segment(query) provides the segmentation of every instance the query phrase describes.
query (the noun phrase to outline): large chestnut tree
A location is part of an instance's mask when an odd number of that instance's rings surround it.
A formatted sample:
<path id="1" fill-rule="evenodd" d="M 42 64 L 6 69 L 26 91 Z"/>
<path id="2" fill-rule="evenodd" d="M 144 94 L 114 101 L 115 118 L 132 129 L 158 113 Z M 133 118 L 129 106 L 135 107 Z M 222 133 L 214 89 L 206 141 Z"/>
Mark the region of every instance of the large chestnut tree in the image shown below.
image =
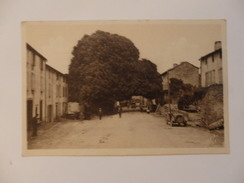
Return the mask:
<path id="1" fill-rule="evenodd" d="M 87 105 L 94 113 L 98 107 L 102 107 L 105 113 L 111 112 L 113 110 L 114 102 L 120 100 L 130 99 L 131 96 L 136 95 L 140 95 L 149 98 L 156 98 L 160 93 L 162 89 L 162 81 L 160 75 L 157 71 L 157 66 L 150 61 L 145 59 L 139 60 L 139 51 L 135 46 L 132 41 L 122 36 L 102 31 L 97 31 L 91 35 L 84 35 L 74 48 L 72 53 L 73 55 L 69 68 L 69 96 L 71 101 L 76 101 Z"/>

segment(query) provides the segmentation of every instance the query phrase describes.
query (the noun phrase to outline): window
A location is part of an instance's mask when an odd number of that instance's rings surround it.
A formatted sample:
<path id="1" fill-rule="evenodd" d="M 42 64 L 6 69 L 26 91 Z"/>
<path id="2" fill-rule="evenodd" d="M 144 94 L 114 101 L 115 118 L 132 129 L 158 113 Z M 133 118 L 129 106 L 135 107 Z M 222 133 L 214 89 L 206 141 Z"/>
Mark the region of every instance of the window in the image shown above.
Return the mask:
<path id="1" fill-rule="evenodd" d="M 59 86 L 59 97 L 62 97 L 62 88 L 63 87 Z"/>
<path id="2" fill-rule="evenodd" d="M 212 62 L 214 62 L 214 55 L 212 55 Z"/>
<path id="3" fill-rule="evenodd" d="M 40 80 L 40 89 L 42 93 L 43 91 L 43 77 L 41 75 Z"/>
<path id="4" fill-rule="evenodd" d="M 29 57 L 30 53 L 30 52 L 31 51 L 27 50 L 27 60 L 26 65 L 27 63 L 27 69 L 30 61 L 30 55 Z"/>
<path id="5" fill-rule="evenodd" d="M 205 74 L 205 85 L 208 86 L 209 82 L 209 76 L 208 78 L 209 73 L 207 71 Z"/>
<path id="6" fill-rule="evenodd" d="M 202 60 L 204 65 L 207 65 L 207 59 L 205 58 Z"/>
<path id="7" fill-rule="evenodd" d="M 42 59 L 40 62 L 40 68 L 43 72 L 44 62 Z"/>
<path id="8" fill-rule="evenodd" d="M 222 68 L 220 68 L 218 72 L 219 78 L 219 83 L 222 84 L 223 83 L 223 79 Z"/>
<path id="9" fill-rule="evenodd" d="M 56 85 L 56 97 L 61 97 L 62 95 L 61 91 L 62 93 L 61 89 L 61 86 L 60 85 Z"/>
<path id="10" fill-rule="evenodd" d="M 56 97 L 58 97 L 58 84 L 56 87 Z"/>
<path id="11" fill-rule="evenodd" d="M 63 114 L 67 113 L 66 112 L 66 106 L 67 106 L 65 102 L 63 102 Z"/>
<path id="12" fill-rule="evenodd" d="M 206 72 L 205 77 L 205 82 L 206 86 L 208 86 L 216 83 L 215 78 L 215 70 L 211 70 L 213 71 Z"/>
<path id="13" fill-rule="evenodd" d="M 32 71 L 34 69 L 35 65 L 35 55 L 32 51 L 31 53 L 31 57 L 32 63 Z"/>
<path id="14" fill-rule="evenodd" d="M 63 97 L 67 97 L 67 87 L 65 85 L 63 88 Z"/>
<path id="15" fill-rule="evenodd" d="M 33 72 L 31 75 L 31 89 L 33 93 L 35 89 L 35 76 Z"/>
<path id="16" fill-rule="evenodd" d="M 51 97 L 52 87 L 51 89 L 52 86 L 49 82 L 49 98 L 51 98 Z"/>
<path id="17" fill-rule="evenodd" d="M 212 71 L 211 72 L 211 84 L 215 84 L 216 83 L 215 78 L 215 70 L 214 70 Z"/>

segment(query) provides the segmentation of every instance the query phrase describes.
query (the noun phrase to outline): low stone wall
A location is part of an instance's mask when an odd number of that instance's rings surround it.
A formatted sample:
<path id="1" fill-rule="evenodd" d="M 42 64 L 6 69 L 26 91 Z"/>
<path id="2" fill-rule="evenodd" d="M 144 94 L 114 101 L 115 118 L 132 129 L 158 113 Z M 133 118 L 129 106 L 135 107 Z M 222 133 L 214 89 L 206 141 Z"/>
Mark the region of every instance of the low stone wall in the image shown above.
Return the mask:
<path id="1" fill-rule="evenodd" d="M 205 125 L 207 127 L 211 124 L 221 119 L 223 119 L 223 86 L 221 85 L 213 85 L 209 87 L 204 97 L 200 102 L 200 113 L 202 120 L 202 121 Z"/>

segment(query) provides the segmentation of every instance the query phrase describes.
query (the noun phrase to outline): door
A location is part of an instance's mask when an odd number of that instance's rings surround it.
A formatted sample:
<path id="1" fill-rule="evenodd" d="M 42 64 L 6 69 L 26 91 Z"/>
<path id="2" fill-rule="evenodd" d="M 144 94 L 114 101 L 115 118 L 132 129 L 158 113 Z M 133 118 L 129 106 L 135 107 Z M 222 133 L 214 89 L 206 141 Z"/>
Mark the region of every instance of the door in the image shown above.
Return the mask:
<path id="1" fill-rule="evenodd" d="M 31 100 L 27 100 L 27 128 L 30 129 L 31 127 L 31 122 L 33 111 L 33 101 Z"/>
<path id="2" fill-rule="evenodd" d="M 59 115 L 59 107 L 57 102 L 56 104 L 56 119 L 58 119 Z"/>
<path id="3" fill-rule="evenodd" d="M 48 122 L 52 122 L 52 105 L 48 105 Z"/>
<path id="4" fill-rule="evenodd" d="M 43 103 L 41 99 L 40 104 L 40 117 L 39 115 L 40 121 L 42 121 L 43 111 Z"/>

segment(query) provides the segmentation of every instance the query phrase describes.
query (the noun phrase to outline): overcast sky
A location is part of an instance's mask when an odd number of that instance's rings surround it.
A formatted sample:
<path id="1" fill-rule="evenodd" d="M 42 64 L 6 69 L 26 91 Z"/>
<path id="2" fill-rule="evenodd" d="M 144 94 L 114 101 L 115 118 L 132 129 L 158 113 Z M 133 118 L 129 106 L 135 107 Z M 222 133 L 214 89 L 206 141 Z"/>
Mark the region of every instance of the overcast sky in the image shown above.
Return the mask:
<path id="1" fill-rule="evenodd" d="M 71 22 L 29 22 L 24 24 L 25 29 L 24 34 L 25 35 L 24 42 L 28 43 L 48 60 L 47 64 L 64 73 L 68 73 L 68 68 L 72 55 L 71 53 L 78 40 L 80 40 L 85 34 L 90 35 L 98 30 L 114 33 L 124 36 L 131 40 L 139 50 L 140 54 L 140 58 L 145 58 L 150 60 L 157 65 L 159 74 L 173 67 L 173 63 L 179 63 L 183 61 L 187 61 L 198 67 L 200 66 L 199 62 L 199 58 L 213 51 L 215 41 L 222 41 L 223 37 L 223 26 L 222 21 L 91 21 L 74 22 L 70 21 Z"/>

